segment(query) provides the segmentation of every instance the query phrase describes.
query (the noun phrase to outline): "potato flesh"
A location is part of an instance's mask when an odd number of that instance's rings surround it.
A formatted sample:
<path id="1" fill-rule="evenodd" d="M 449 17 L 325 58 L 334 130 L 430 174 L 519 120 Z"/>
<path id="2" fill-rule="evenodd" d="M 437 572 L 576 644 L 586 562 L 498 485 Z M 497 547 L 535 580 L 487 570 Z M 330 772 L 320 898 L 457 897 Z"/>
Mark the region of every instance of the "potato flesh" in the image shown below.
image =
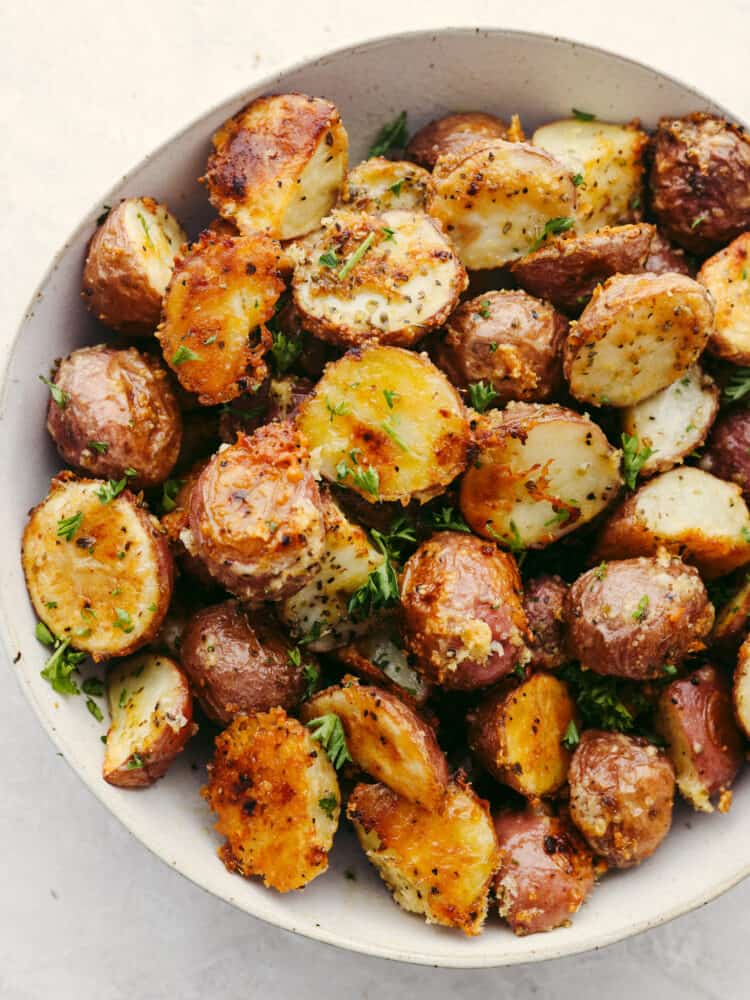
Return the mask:
<path id="1" fill-rule="evenodd" d="M 133 245 L 139 248 L 139 259 L 151 286 L 159 295 L 163 295 L 171 278 L 175 257 L 187 237 L 177 221 L 164 207 L 156 204 L 149 199 L 128 199 L 123 204 L 123 221 Z"/>
<path id="2" fill-rule="evenodd" d="M 750 246 L 750 233 L 743 233 L 728 246 L 707 260 L 700 269 L 697 278 L 710 292 L 715 305 L 714 329 L 708 347 L 710 352 L 735 364 L 746 365 L 750 363 Z"/>
<path id="3" fill-rule="evenodd" d="M 429 688 L 422 677 L 410 665 L 404 648 L 396 644 L 385 629 L 377 629 L 358 639 L 355 648 L 357 652 L 368 659 L 387 679 L 413 697 L 421 704 L 429 695 Z"/>
<path id="4" fill-rule="evenodd" d="M 390 211 L 394 209 L 415 212 L 425 211 L 428 196 L 432 189 L 432 180 L 428 171 L 408 161 L 391 161 L 381 157 L 373 157 L 354 167 L 347 176 L 342 198 L 343 203 L 360 211 L 375 213 Z"/>
<path id="5" fill-rule="evenodd" d="M 616 225 L 634 221 L 642 200 L 643 154 L 648 140 L 645 133 L 634 127 L 593 121 L 568 119 L 551 123 L 536 130 L 532 141 L 568 165 L 573 174 L 581 174 L 582 180 L 576 191 L 577 202 L 575 212 L 577 231 L 584 234 L 608 225 Z"/>

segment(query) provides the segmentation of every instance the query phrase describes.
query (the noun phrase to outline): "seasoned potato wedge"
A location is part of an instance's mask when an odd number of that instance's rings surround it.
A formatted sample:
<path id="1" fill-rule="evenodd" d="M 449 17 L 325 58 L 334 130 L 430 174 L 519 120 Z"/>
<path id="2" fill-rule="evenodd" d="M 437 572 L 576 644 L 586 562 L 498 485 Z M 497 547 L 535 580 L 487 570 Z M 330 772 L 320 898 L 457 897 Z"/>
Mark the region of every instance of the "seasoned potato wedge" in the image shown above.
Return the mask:
<path id="1" fill-rule="evenodd" d="M 430 122 L 419 130 L 410 140 L 406 148 L 405 155 L 428 170 L 432 170 L 438 158 L 448 153 L 452 153 L 483 140 L 514 138 L 509 133 L 510 128 L 507 123 L 492 115 L 481 112 L 466 112 L 448 115 Z M 517 139 L 523 140 L 518 119 L 514 115 L 513 130 Z"/>
<path id="2" fill-rule="evenodd" d="M 432 178 L 427 170 L 408 161 L 394 161 L 381 157 L 372 157 L 353 168 L 347 176 L 342 194 L 342 202 L 352 209 L 357 211 L 377 214 L 395 209 L 413 212 L 422 212 L 426 210 L 427 201 L 433 187 Z"/>
<path id="3" fill-rule="evenodd" d="M 295 638 L 307 637 L 306 647 L 314 651 L 329 651 L 350 641 L 356 635 L 369 627 L 371 622 L 356 620 L 348 612 L 349 601 L 358 589 L 367 585 L 368 578 L 384 561 L 384 555 L 374 547 L 363 528 L 349 520 L 329 496 L 323 494 L 322 503 L 325 525 L 325 539 L 316 569 L 304 585 L 279 605 L 279 615 Z"/>
<path id="4" fill-rule="evenodd" d="M 355 638 L 353 642 L 334 651 L 336 659 L 356 674 L 379 687 L 391 691 L 404 700 L 422 706 L 431 693 L 432 687 L 411 665 L 396 622 L 387 619 L 369 630 L 366 634 Z"/>
<path id="5" fill-rule="evenodd" d="M 372 340 L 385 344 L 412 346 L 430 330 L 441 325 L 454 309 L 468 281 L 465 271 L 439 227 L 425 213 L 394 210 L 375 215 L 340 209 L 326 219 L 319 234 L 308 242 L 297 258 L 293 280 L 294 304 L 306 329 L 317 337 L 343 347 L 355 347 Z"/>
<path id="6" fill-rule="evenodd" d="M 448 764 L 431 728 L 408 706 L 397 697 L 377 687 L 362 685 L 354 678 L 345 675 L 341 686 L 333 686 L 319 692 L 303 705 L 300 717 L 304 723 L 327 714 L 335 714 L 341 721 L 346 737 L 347 746 L 354 764 L 403 797 L 427 808 L 441 808 L 449 781 Z"/>
<path id="7" fill-rule="evenodd" d="M 712 799 L 718 798 L 718 811 L 726 812 L 731 804 L 730 787 L 743 761 L 742 739 L 733 717 L 731 692 L 725 677 L 713 666 L 703 666 L 688 677 L 673 681 L 660 695 L 655 722 L 658 731 L 667 742 L 667 753 L 675 768 L 679 792 L 697 810 L 711 813 L 714 809 Z"/>
<path id="8" fill-rule="evenodd" d="M 735 718 L 745 738 L 750 740 L 750 643 L 746 639 L 740 648 L 733 679 L 733 701 Z"/>
<path id="9" fill-rule="evenodd" d="M 429 204 L 429 210 L 443 225 L 464 265 L 473 270 L 499 267 L 527 254 L 545 234 L 549 220 L 571 219 L 577 195 L 571 172 L 565 164 L 543 150 L 524 143 L 495 139 L 439 158 L 434 170 L 435 193 Z"/>
<path id="10" fill-rule="evenodd" d="M 275 305 L 284 287 L 280 272 L 283 252 L 277 243 L 260 234 L 244 237 L 219 236 L 204 232 L 182 257 L 176 260 L 174 273 L 165 295 L 162 321 L 157 331 L 165 359 L 185 389 L 198 394 L 199 402 L 209 405 L 232 400 L 246 390 L 255 390 L 269 373 L 262 356 L 270 346 L 270 336 L 262 325 L 273 316 Z"/>
<path id="11" fill-rule="evenodd" d="M 459 782 L 451 782 L 441 811 L 429 811 L 400 796 L 382 784 L 358 785 L 348 800 L 347 814 L 368 857 L 392 892 L 395 901 L 405 910 L 423 915 L 427 922 L 461 929 L 467 936 L 480 933 L 487 914 L 489 886 L 498 864 L 498 852 L 495 832 L 487 804 L 478 798 L 470 787 Z"/>
<path id="12" fill-rule="evenodd" d="M 465 519 L 476 533 L 511 548 L 544 547 L 591 520 L 613 500 L 620 487 L 620 453 L 611 447 L 602 430 L 586 416 L 554 404 L 538 405 L 510 403 L 503 412 L 491 411 L 477 418 L 474 435 L 478 451 L 476 459 L 463 477 L 460 494 L 460 506 Z"/>
<path id="13" fill-rule="evenodd" d="M 710 578 L 724 575 L 750 561 L 750 513 L 742 497 L 740 487 L 724 481 L 694 467 L 679 467 L 654 477 L 615 509 L 606 520 L 592 556 L 592 561 L 624 558 L 640 555 L 654 555 L 661 545 L 697 566 L 703 576 Z"/>
<path id="14" fill-rule="evenodd" d="M 596 287 L 615 274 L 637 273 L 643 271 L 656 230 L 649 224 L 641 223 L 636 225 L 609 226 L 585 233 L 547 241 L 543 246 L 514 263 L 511 270 L 519 285 L 528 292 L 551 303 L 559 310 L 577 316 L 589 300 Z"/>
<path id="15" fill-rule="evenodd" d="M 426 357 L 394 347 L 373 346 L 330 363 L 314 392 L 301 406 L 296 422 L 308 441 L 313 458 L 325 478 L 353 490 L 369 501 L 407 501 L 413 497 L 423 503 L 442 492 L 465 468 L 469 441 L 469 423 L 458 393 L 445 376 Z"/>
<path id="16" fill-rule="evenodd" d="M 645 274 L 615 275 L 597 289 L 579 319 L 572 324 L 565 347 L 564 368 L 571 392 L 577 399 L 596 405 L 629 406 L 639 402 L 680 378 L 695 362 L 705 347 L 712 329 L 713 311 L 710 297 L 702 286 L 684 274 Z"/>
<path id="17" fill-rule="evenodd" d="M 84 267 L 82 295 L 87 306 L 101 322 L 122 333 L 136 335 L 152 333 L 159 321 L 162 298 L 171 276 L 175 257 L 187 236 L 166 207 L 150 198 L 126 198 L 110 212 L 91 238 Z"/>
<path id="18" fill-rule="evenodd" d="M 222 125 L 213 136 L 213 149 L 203 181 L 207 185 L 210 201 L 223 217 L 234 222 L 242 233 L 265 232 L 274 237 L 286 240 L 306 234 L 315 229 L 336 201 L 346 173 L 348 156 L 348 138 L 337 109 L 329 101 L 297 93 L 259 97 Z"/>
<path id="19" fill-rule="evenodd" d="M 742 580 L 725 603 L 717 609 L 716 619 L 709 643 L 712 654 L 722 661 L 735 662 L 738 650 L 750 630 L 750 574 L 745 574 Z"/>
<path id="20" fill-rule="evenodd" d="M 697 275 L 697 280 L 707 288 L 713 300 L 715 309 L 714 326 L 707 348 L 712 354 L 739 365 L 750 365 L 750 231 L 740 235 L 727 246 L 704 262 Z"/>
<path id="21" fill-rule="evenodd" d="M 568 165 L 572 173 L 580 176 L 581 180 L 577 188 L 576 227 L 579 232 L 588 232 L 607 226 L 631 222 L 637 218 L 642 199 L 644 166 L 643 159 L 648 140 L 647 134 L 634 125 L 623 125 L 575 119 L 568 119 L 550 123 L 536 130 L 532 139 L 534 145 L 540 146 Z"/>
<path id="22" fill-rule="evenodd" d="M 330 761 L 305 726 L 276 708 L 267 713 L 236 717 L 217 738 L 214 758 L 208 766 L 209 780 L 202 793 L 217 818 L 216 829 L 227 840 L 218 853 L 227 869 L 245 876 L 261 875 L 265 886 L 284 892 L 301 888 L 327 869 L 329 852 L 338 823 L 341 799 L 336 773 Z"/>
<path id="23" fill-rule="evenodd" d="M 652 452 L 640 468 L 640 475 L 647 476 L 664 471 L 681 462 L 688 455 L 703 444 L 719 410 L 720 390 L 711 378 L 703 373 L 699 365 L 693 365 L 680 379 L 638 403 L 621 411 L 622 427 L 625 433 L 638 439 L 640 448 L 648 447 Z"/>
<path id="24" fill-rule="evenodd" d="M 146 653 L 117 664 L 107 675 L 107 699 L 111 720 L 106 742 L 103 769 L 104 781 L 122 787 L 146 787 L 165 774 L 171 763 L 198 728 L 192 721 L 192 700 L 186 676 L 174 660 L 160 654 Z"/>
<path id="25" fill-rule="evenodd" d="M 552 795 L 561 788 L 566 779 L 571 756 L 563 741 L 570 724 L 578 721 L 576 706 L 565 683 L 550 674 L 538 673 L 516 686 L 513 682 L 507 681 L 480 703 L 470 716 L 468 742 L 479 763 L 495 778 L 529 798 Z"/>
<path id="26" fill-rule="evenodd" d="M 127 489 L 112 498 L 112 484 L 62 473 L 52 480 L 50 493 L 31 513 L 23 535 L 22 560 L 28 590 L 37 615 L 54 635 L 98 660 L 127 655 L 150 641 L 158 633 L 170 603 L 173 586 L 173 565 L 168 543 L 158 523 Z"/>

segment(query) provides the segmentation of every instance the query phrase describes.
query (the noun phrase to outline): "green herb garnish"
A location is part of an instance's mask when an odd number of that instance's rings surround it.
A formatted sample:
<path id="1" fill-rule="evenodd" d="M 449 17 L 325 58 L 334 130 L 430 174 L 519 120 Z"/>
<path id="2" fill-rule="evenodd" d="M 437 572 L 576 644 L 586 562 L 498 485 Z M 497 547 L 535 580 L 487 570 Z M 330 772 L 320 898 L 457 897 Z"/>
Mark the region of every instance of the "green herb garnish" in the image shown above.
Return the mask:
<path id="1" fill-rule="evenodd" d="M 636 480 L 644 464 L 654 451 L 649 447 L 645 445 L 641 449 L 638 437 L 623 433 L 621 437 L 623 452 L 623 474 L 627 488 L 633 491 L 636 487 Z"/>
<path id="2" fill-rule="evenodd" d="M 338 716 L 331 713 L 310 720 L 307 724 L 313 738 L 323 747 L 335 769 L 339 770 L 344 764 L 352 760 L 349 753 L 342 724 Z"/>
<path id="3" fill-rule="evenodd" d="M 494 389 L 491 384 L 482 380 L 474 383 L 469 383 L 468 390 L 471 405 L 476 411 L 482 413 L 492 404 L 495 399 L 499 398 L 499 394 Z"/>
<path id="4" fill-rule="evenodd" d="M 48 387 L 53 401 L 59 408 L 64 410 L 66 406 L 70 401 L 71 397 L 70 393 L 62 389 L 49 379 L 39 374 L 39 380 Z"/>
<path id="5" fill-rule="evenodd" d="M 407 112 L 404 110 L 395 118 L 381 127 L 368 153 L 368 158 L 381 156 L 395 148 L 403 148 L 406 144 L 408 136 L 407 125 Z"/>
<path id="6" fill-rule="evenodd" d="M 531 246 L 529 252 L 533 252 L 540 248 L 547 240 L 551 236 L 556 236 L 571 229 L 575 224 L 575 219 L 571 217 L 557 217 L 548 220 L 545 224 L 542 233 L 534 242 Z"/>

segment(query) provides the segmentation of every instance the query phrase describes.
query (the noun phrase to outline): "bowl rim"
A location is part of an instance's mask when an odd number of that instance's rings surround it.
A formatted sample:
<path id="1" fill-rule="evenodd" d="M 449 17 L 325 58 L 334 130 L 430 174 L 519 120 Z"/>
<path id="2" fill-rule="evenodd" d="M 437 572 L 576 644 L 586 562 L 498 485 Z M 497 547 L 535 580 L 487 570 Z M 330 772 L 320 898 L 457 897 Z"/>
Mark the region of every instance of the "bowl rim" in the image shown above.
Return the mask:
<path id="1" fill-rule="evenodd" d="M 539 945 L 532 952 L 493 955 L 452 954 L 443 956 L 400 948 L 397 942 L 387 948 L 348 938 L 345 932 L 330 932 L 314 924 L 300 923 L 294 916 L 268 915 L 225 892 L 213 888 L 172 862 L 149 836 L 136 833 L 133 825 L 104 799 L 102 780 L 89 780 L 74 750 L 56 728 L 48 723 L 46 709 L 34 693 L 24 671 L 18 667 L 11 623 L 13 611 L 0 591 L 0 634 L 4 651 L 19 686 L 50 740 L 61 752 L 61 756 L 101 805 L 123 825 L 129 834 L 162 862 L 200 889 L 262 922 L 304 937 L 353 952 L 394 961 L 444 968 L 492 968 L 545 961 L 596 951 L 662 925 L 702 907 L 750 876 L 750 858 L 744 867 L 686 900 L 660 910 L 655 916 L 639 920 L 625 930 L 599 931 L 583 946 L 578 943 L 565 944 L 566 936 L 538 935 Z M 30 313 L 70 246 L 90 227 L 92 218 L 132 176 L 181 137 L 201 126 L 223 106 L 238 103 L 251 93 L 271 89 L 290 74 L 334 60 L 344 54 L 354 55 L 396 42 L 443 36 L 501 36 L 513 39 L 544 40 L 572 50 L 581 49 L 645 71 L 674 84 L 715 108 L 730 120 L 748 127 L 742 118 L 700 90 L 680 78 L 641 61 L 606 48 L 563 35 L 483 24 L 422 28 L 381 34 L 332 48 L 321 49 L 307 57 L 286 63 L 211 105 L 147 153 L 99 197 L 55 253 L 33 291 L 8 347 L 4 351 L 0 381 L 0 422 L 5 416 L 10 386 L 10 370 L 22 342 L 23 329 Z"/>

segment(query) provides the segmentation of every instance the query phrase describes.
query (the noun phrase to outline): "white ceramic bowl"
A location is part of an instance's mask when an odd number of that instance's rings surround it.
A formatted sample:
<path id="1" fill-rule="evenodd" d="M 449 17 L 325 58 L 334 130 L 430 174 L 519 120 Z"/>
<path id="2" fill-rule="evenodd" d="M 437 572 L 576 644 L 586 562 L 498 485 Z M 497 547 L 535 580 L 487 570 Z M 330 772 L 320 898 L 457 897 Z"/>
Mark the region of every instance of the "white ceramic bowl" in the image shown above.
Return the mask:
<path id="1" fill-rule="evenodd" d="M 593 949 L 654 926 L 701 905 L 750 874 L 750 786 L 740 781 L 731 814 L 705 817 L 678 811 L 670 837 L 655 856 L 636 870 L 606 878 L 568 928 L 520 939 L 491 917 L 483 935 L 475 939 L 431 926 L 397 909 L 347 831 L 338 833 L 330 871 L 299 893 L 282 896 L 227 872 L 216 856 L 217 840 L 207 808 L 197 793 L 205 774 L 189 766 L 208 755 L 205 744 L 189 748 L 163 781 L 147 791 L 117 790 L 100 778 L 102 727 L 87 713 L 83 699 L 58 697 L 38 675 L 46 654 L 34 638 L 34 622 L 17 553 L 27 511 L 45 495 L 50 477 L 61 465 L 43 425 L 48 393 L 36 378 L 58 357 L 81 345 L 103 339 L 107 333 L 89 317 L 78 295 L 86 242 L 102 207 L 98 201 L 55 259 L 25 315 L 9 359 L 1 398 L 0 501 L 7 541 L 0 571 L 0 610 L 4 640 L 22 688 L 60 751 L 100 800 L 155 854 L 200 886 L 265 921 L 346 948 L 395 959 L 440 966 L 492 966 L 539 960 Z M 264 92 L 299 90 L 331 98 L 339 107 L 352 141 L 352 163 L 362 157 L 379 126 L 403 108 L 408 109 L 411 130 L 443 112 L 477 108 L 505 116 L 518 111 L 527 130 L 580 107 L 617 122 L 637 117 L 652 127 L 660 114 L 678 114 L 698 109 L 725 111 L 690 88 L 633 61 L 564 40 L 500 30 L 448 29 L 380 39 L 330 54 L 279 73 L 217 107 L 148 157 L 101 200 L 111 205 L 125 195 L 148 194 L 167 201 L 192 235 L 213 214 L 196 179 L 204 168 L 212 130 L 248 100 Z M 356 881 L 343 877 L 347 868 L 356 871 Z"/>

